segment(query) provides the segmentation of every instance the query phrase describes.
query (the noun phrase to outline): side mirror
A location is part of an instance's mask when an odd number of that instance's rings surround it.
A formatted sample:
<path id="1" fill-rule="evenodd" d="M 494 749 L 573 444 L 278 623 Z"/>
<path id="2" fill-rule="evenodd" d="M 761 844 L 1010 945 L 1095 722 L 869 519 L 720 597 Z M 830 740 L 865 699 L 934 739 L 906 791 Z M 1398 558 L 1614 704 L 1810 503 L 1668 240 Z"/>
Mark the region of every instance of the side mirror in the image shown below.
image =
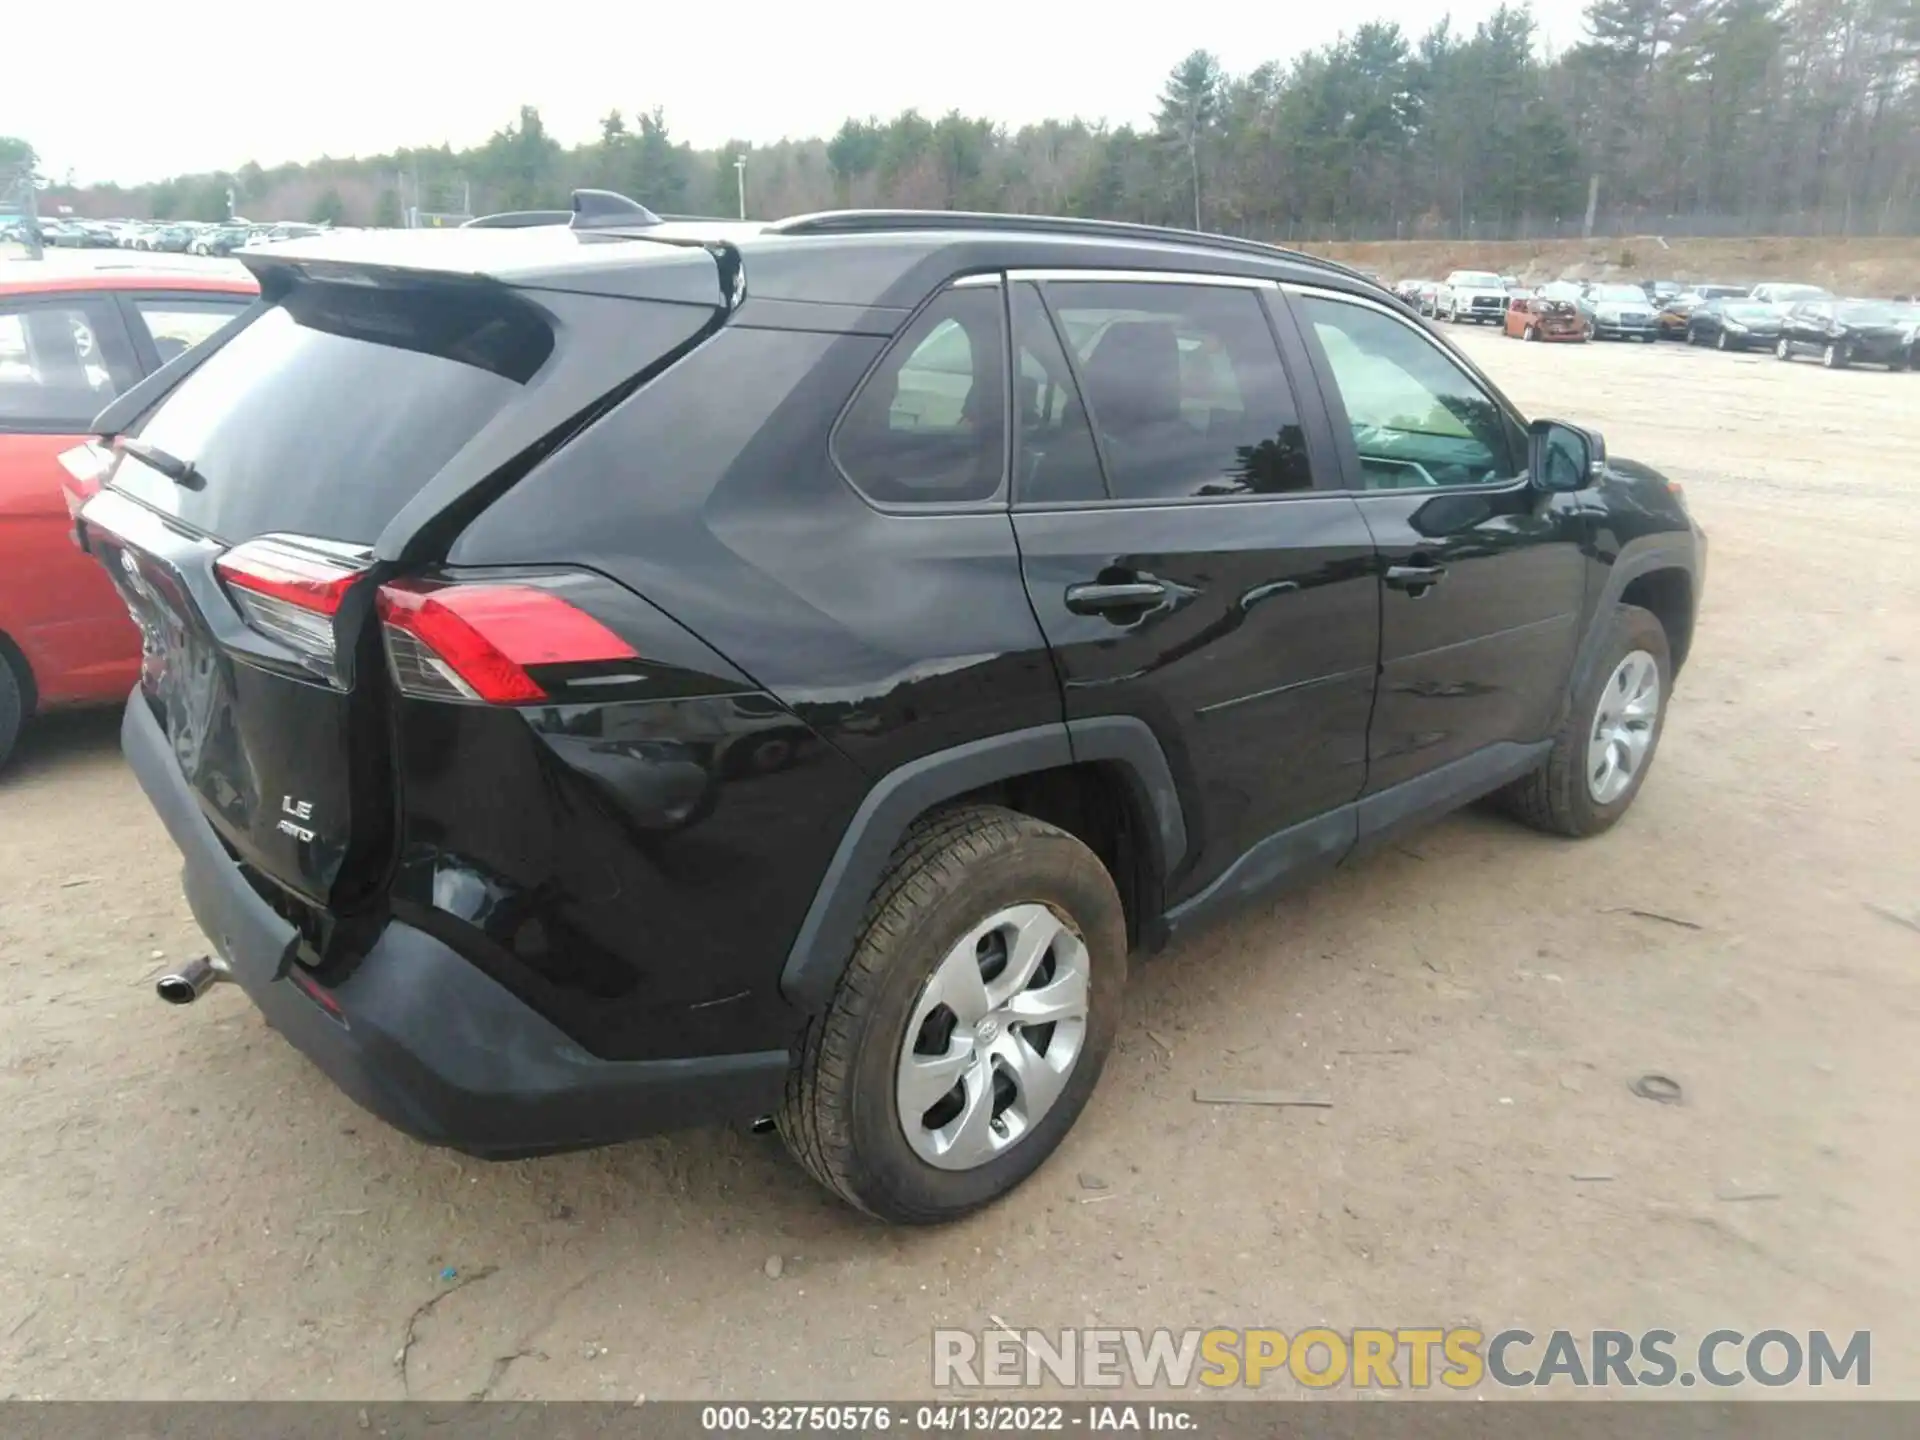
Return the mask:
<path id="1" fill-rule="evenodd" d="M 1537 420 L 1530 427 L 1530 471 L 1534 488 L 1549 493 L 1565 493 L 1579 490 L 1599 480 L 1605 471 L 1606 453 L 1604 440 L 1599 433 L 1552 420 Z"/>

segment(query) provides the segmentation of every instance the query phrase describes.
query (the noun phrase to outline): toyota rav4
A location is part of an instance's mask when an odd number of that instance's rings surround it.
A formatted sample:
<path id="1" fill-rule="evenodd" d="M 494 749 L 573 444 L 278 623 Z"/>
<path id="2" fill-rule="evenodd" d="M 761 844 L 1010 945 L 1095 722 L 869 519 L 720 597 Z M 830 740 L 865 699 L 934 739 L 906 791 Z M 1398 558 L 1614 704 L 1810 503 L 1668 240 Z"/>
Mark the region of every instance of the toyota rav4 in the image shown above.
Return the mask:
<path id="1" fill-rule="evenodd" d="M 185 891 L 214 952 L 161 983 L 179 1001 L 228 978 L 355 1100 L 421 1139 L 496 1158 L 598 1144 L 670 1126 L 772 1118 L 805 1168 L 848 1202 L 893 1221 L 941 1221 L 999 1197 L 1042 1164 L 1083 1110 L 1119 1024 L 1129 957 L 1490 792 L 1525 822 L 1566 837 L 1607 831 L 1643 786 L 1694 630 L 1705 546 L 1675 487 L 1574 425 L 1525 419 L 1489 380 L 1382 290 L 1340 266 L 1249 242 L 1115 224 L 967 214 L 849 213 L 762 224 L 662 221 L 620 197 L 583 192 L 571 226 L 337 235 L 247 253 L 262 296 L 244 320 L 120 398 L 95 424 L 118 459 L 80 526 L 144 633 L 144 671 L 124 715 L 124 751 L 185 859 Z"/>

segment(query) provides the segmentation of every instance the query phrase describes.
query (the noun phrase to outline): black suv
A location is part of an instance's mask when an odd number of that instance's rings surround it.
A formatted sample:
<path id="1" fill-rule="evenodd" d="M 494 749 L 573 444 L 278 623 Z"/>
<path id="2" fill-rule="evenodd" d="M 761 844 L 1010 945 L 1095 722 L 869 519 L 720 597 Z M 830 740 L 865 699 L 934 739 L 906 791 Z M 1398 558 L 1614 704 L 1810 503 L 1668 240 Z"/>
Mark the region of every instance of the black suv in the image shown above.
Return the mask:
<path id="1" fill-rule="evenodd" d="M 139 385 L 98 418 L 120 459 L 79 527 L 145 631 L 145 675 L 124 716 L 124 750 L 184 856 L 187 897 L 218 954 L 162 982 L 175 1001 L 230 977 L 292 1042 L 365 1106 L 421 1139 L 496 1158 L 602 1143 L 665 1127 L 771 1116 L 804 1166 L 849 1202 L 893 1221 L 940 1221 L 1000 1196 L 1043 1162 L 1087 1103 L 1119 1020 L 1129 955 L 1493 791 L 1527 822 L 1569 837 L 1607 830 L 1643 783 L 1694 627 L 1705 549 L 1675 486 L 1570 425 L 1526 420 L 1476 369 L 1384 291 L 1340 266 L 1249 242 L 1115 224 L 968 214 L 847 213 L 760 224 L 660 221 L 617 197 L 582 195 L 568 227 L 351 234 L 246 253 L 263 295 L 249 316 Z"/>

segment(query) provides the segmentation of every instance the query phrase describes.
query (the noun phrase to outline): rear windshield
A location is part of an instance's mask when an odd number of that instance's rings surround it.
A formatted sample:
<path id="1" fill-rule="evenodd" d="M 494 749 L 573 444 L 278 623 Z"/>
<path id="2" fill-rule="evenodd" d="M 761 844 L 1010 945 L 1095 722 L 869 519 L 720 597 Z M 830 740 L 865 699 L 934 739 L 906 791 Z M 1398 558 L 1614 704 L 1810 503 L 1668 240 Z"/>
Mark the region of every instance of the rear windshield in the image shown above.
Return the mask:
<path id="1" fill-rule="evenodd" d="M 515 397 L 553 348 L 552 332 L 531 307 L 504 293 L 460 287 L 413 288 L 306 283 L 233 337 L 178 387 L 140 432 L 143 441 L 194 466 L 204 485 L 185 489 L 143 464 L 120 465 L 112 483 L 212 536 L 233 540 L 282 531 L 368 544 L 445 463 Z"/>

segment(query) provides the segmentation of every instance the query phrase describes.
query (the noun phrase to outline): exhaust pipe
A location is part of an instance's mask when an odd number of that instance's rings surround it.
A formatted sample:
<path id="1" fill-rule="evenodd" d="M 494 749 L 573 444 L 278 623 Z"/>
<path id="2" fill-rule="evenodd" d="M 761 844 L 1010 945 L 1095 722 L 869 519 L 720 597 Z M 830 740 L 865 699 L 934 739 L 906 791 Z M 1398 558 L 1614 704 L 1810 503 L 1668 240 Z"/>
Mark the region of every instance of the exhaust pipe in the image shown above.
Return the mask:
<path id="1" fill-rule="evenodd" d="M 164 975 L 157 981 L 156 992 L 160 999 L 171 1005 L 188 1005 L 197 1000 L 216 984 L 233 980 L 226 961 L 214 957 L 202 956 L 189 961 L 177 971 Z"/>

